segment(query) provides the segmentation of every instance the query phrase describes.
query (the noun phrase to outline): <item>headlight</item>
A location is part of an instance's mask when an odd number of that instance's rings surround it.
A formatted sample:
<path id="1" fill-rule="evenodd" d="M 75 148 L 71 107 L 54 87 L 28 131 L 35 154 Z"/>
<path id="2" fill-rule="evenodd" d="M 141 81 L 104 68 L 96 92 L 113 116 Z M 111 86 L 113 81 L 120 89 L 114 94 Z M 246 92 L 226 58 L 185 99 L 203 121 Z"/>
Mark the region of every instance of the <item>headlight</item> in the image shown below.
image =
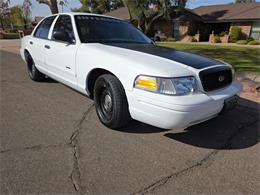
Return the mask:
<path id="1" fill-rule="evenodd" d="M 195 77 L 191 76 L 187 77 L 171 78 L 164 78 L 148 76 L 143 76 L 141 75 L 136 78 L 134 85 L 135 88 L 158 93 L 162 94 L 171 95 L 184 95 L 196 92 L 198 88 L 197 89 L 197 85 Z"/>

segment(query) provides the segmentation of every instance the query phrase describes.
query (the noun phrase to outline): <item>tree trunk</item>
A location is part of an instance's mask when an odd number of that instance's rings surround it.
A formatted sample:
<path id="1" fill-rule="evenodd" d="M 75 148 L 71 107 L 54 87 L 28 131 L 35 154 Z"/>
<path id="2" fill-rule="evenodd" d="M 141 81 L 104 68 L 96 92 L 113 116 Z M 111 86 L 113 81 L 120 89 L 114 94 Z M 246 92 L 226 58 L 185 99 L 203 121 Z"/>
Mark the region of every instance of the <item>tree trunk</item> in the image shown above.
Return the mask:
<path id="1" fill-rule="evenodd" d="M 58 9 L 57 0 L 37 0 L 40 4 L 44 4 L 48 5 L 50 9 L 52 14 L 55 14 L 59 12 Z"/>
<path id="2" fill-rule="evenodd" d="M 26 18 L 23 18 L 24 26 L 25 31 L 27 28 L 27 22 Z"/>
<path id="3" fill-rule="evenodd" d="M 0 17 L 0 21 L 2 30 L 4 30 L 4 26 L 2 17 Z"/>
<path id="4" fill-rule="evenodd" d="M 154 24 L 154 22 L 163 16 L 163 13 L 161 13 L 159 14 L 154 17 L 148 22 L 146 22 L 145 29 L 144 33 L 146 34 L 150 33 L 152 25 Z"/>
<path id="5" fill-rule="evenodd" d="M 50 5 L 51 13 L 53 14 L 57 14 L 59 12 L 58 9 L 57 0 L 50 0 Z"/>

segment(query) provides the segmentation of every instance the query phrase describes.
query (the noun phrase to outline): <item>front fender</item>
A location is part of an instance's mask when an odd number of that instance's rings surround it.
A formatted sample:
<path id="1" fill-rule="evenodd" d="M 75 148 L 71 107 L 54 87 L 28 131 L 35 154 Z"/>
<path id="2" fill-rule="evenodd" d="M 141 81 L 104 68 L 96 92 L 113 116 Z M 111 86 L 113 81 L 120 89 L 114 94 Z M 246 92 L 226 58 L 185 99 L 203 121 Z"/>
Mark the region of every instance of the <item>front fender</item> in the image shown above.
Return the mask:
<path id="1" fill-rule="evenodd" d="M 87 46 L 81 46 L 78 50 L 76 57 L 76 63 L 77 69 L 76 67 L 78 83 L 79 90 L 86 93 L 86 80 L 90 72 L 95 69 L 103 69 L 110 72 L 116 76 L 119 79 L 123 86 L 125 90 L 130 91 L 133 89 L 133 86 L 135 78 L 138 73 L 138 72 L 135 68 L 131 67 L 132 63 L 128 62 L 119 56 L 116 57 L 108 53 L 102 52 L 99 51 Z"/>

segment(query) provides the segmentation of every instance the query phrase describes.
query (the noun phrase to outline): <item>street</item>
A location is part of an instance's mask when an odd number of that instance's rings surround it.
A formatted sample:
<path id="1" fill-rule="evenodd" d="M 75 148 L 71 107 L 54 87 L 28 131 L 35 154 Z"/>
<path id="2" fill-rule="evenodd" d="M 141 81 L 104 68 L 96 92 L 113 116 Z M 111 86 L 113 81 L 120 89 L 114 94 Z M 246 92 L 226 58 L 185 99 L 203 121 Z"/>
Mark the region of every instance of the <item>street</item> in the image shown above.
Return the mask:
<path id="1" fill-rule="evenodd" d="M 100 123 L 96 115 L 92 100 L 73 90 L 51 79 L 46 82 L 32 82 L 27 75 L 26 65 L 18 54 L 1 50 L 1 110 L 0 183 L 0 194 L 37 194 L 41 193 L 52 194 L 189 194 L 260 194 L 259 149 L 259 103 L 241 98 L 239 105 L 232 111 L 209 121 L 194 126 L 181 133 L 156 128 L 133 120 L 127 127 L 119 130 L 108 129 Z"/>

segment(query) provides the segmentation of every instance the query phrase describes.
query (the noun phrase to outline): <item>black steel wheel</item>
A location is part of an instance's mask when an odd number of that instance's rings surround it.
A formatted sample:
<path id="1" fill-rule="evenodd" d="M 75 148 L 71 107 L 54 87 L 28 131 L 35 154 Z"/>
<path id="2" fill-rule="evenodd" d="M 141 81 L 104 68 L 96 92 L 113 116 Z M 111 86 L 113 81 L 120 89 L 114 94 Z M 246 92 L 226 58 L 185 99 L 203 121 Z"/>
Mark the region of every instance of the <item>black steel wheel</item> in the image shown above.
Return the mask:
<path id="1" fill-rule="evenodd" d="M 36 67 L 34 61 L 29 53 L 26 57 L 27 63 L 27 68 L 29 76 L 32 79 L 30 80 L 37 81 L 41 81 L 45 80 L 45 75 L 40 72 L 39 71 Z"/>
<path id="2" fill-rule="evenodd" d="M 99 118 L 101 122 L 105 125 L 110 128 L 117 129 L 124 126 L 129 122 L 131 118 L 129 113 L 127 100 L 124 89 L 122 85 L 118 79 L 114 76 L 113 75 L 105 74 L 106 75 L 102 75 L 96 80 L 94 88 L 94 98 L 96 111 Z"/>

